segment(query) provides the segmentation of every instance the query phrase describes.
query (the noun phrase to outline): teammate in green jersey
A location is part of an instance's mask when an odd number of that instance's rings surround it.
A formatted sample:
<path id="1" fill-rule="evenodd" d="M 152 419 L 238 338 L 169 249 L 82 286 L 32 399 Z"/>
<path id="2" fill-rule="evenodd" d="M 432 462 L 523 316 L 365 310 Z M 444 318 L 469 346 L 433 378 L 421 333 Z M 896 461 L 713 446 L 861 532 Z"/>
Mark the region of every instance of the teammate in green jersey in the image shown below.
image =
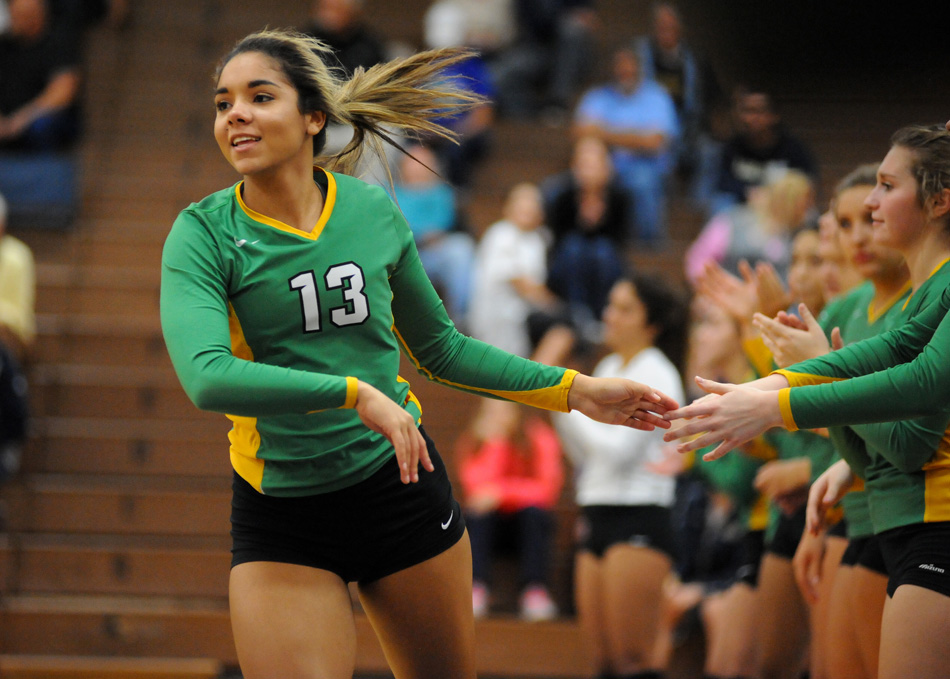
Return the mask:
<path id="1" fill-rule="evenodd" d="M 873 534 L 866 492 L 854 488 L 841 500 L 848 540 L 844 555 L 829 548 L 833 542 L 826 532 L 805 531 L 794 560 L 796 577 L 803 591 L 810 593 L 814 615 L 823 612 L 822 629 L 813 633 L 812 663 L 823 662 L 823 670 L 813 669 L 814 676 L 876 678 L 882 612 L 886 596 L 887 577 L 878 540 Z M 871 213 L 863 201 L 876 184 L 876 164 L 860 166 L 840 181 L 832 199 L 834 230 L 846 262 L 865 281 L 833 301 L 823 312 L 824 318 L 801 329 L 768 319 L 757 319 L 767 344 L 780 346 L 783 354 L 801 361 L 831 351 L 825 332 L 838 326 L 842 340 L 851 343 L 873 336 L 892 328 L 910 291 L 909 274 L 901 253 L 874 243 Z M 839 455 L 848 459 L 858 459 L 867 455 L 865 443 L 848 428 L 835 426 L 828 431 Z M 816 641 L 824 653 L 815 654 Z M 831 318 L 829 306 L 836 311 Z"/>
<path id="2" fill-rule="evenodd" d="M 423 271 L 408 225 L 385 192 L 346 175 L 367 143 L 377 151 L 390 131 L 451 135 L 434 120 L 478 103 L 440 76 L 442 69 L 470 56 L 460 49 L 425 52 L 355 73 L 349 81 L 339 81 L 319 57 L 330 49 L 319 42 L 291 32 L 265 31 L 243 38 L 220 64 L 216 78 L 214 135 L 222 153 L 244 180 L 183 210 L 170 231 L 163 254 L 161 310 L 163 332 L 173 364 L 185 391 L 200 408 L 229 413 L 233 482 L 230 598 L 232 626 L 243 677 L 348 678 L 354 670 L 356 633 L 347 582 L 357 582 L 361 601 L 396 678 L 472 679 L 475 675 L 471 553 L 463 521 L 436 449 L 420 427 L 421 407 L 398 372 L 401 350 L 427 378 L 476 393 L 563 411 L 575 409 L 599 421 L 646 429 L 667 425 L 660 416 L 676 402 L 645 385 L 622 379 L 598 379 L 521 359 L 464 336 L 455 329 Z M 321 158 L 328 120 L 353 126 L 353 141 L 333 158 Z"/>
<path id="3" fill-rule="evenodd" d="M 930 633 L 950 619 L 950 549 L 950 513 L 947 509 L 947 424 L 950 419 L 950 404 L 946 400 L 933 406 L 933 414 L 908 421 L 853 427 L 869 447 L 867 467 L 853 470 L 866 477 L 873 527 L 880 540 L 889 578 L 887 600 L 882 621 L 879 676 L 885 678 L 904 676 L 948 676 L 949 649 Z M 915 291 L 905 306 L 905 320 L 921 313 L 932 327 L 930 304 L 938 302 L 950 279 L 950 133 L 935 126 L 903 128 L 892 139 L 892 146 L 879 168 L 877 185 L 865 201 L 873 214 L 876 240 L 901 250 L 907 262 Z M 708 430 L 694 442 L 679 445 L 681 450 L 691 449 L 696 442 L 724 441 L 714 455 L 723 454 L 738 440 L 763 427 L 775 426 L 773 396 L 747 386 L 707 385 L 720 396 L 667 415 L 698 418 L 684 426 L 670 438 Z M 830 380 L 849 371 L 841 365 L 842 356 L 861 354 L 837 352 L 792 367 L 760 382 L 757 387 L 809 384 Z M 836 464 L 814 484 L 810 500 L 810 521 L 819 523 L 823 507 L 838 500 L 851 484 L 854 475 Z M 779 422 L 790 428 L 822 419 L 804 388 L 779 391 Z M 759 415 L 748 416 L 750 406 L 760 408 Z M 887 373 L 877 373 L 875 381 L 888 380 Z M 723 418 L 732 419 L 732 424 L 723 426 Z M 800 409 L 808 416 L 799 418 Z"/>

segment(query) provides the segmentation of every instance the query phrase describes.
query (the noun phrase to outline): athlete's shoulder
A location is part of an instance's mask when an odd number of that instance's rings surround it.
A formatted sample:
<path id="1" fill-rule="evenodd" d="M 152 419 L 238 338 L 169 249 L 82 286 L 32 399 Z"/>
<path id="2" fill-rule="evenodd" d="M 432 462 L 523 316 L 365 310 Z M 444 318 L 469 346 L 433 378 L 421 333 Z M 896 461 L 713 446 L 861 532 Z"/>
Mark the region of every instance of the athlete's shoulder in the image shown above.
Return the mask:
<path id="1" fill-rule="evenodd" d="M 199 201 L 192 203 L 181 211 L 176 219 L 174 228 L 182 228 L 178 225 L 199 223 L 206 225 L 220 221 L 223 214 L 228 214 L 236 199 L 236 185 L 210 194 Z"/>
<path id="2" fill-rule="evenodd" d="M 230 232 L 226 225 L 235 212 L 232 208 L 236 200 L 236 185 L 211 194 L 199 201 L 189 205 L 178 214 L 166 239 L 163 256 L 168 257 L 170 252 L 190 251 L 197 242 L 208 244 L 216 241 L 223 232 Z"/>
<path id="3" fill-rule="evenodd" d="M 209 195 L 197 202 L 192 203 L 181 212 L 185 213 L 210 214 L 232 206 L 236 198 L 236 185 L 231 186 L 217 191 Z"/>
<path id="4" fill-rule="evenodd" d="M 950 258 L 940 264 L 911 296 L 907 303 L 907 311 L 915 314 L 931 303 L 941 298 L 943 292 L 950 284 Z"/>

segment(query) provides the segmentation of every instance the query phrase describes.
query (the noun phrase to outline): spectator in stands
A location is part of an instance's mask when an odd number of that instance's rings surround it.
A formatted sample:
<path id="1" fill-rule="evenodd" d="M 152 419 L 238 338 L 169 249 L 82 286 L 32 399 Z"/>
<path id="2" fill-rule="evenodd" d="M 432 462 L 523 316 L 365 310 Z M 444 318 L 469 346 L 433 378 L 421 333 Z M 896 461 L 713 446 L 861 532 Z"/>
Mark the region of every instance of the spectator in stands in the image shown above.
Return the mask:
<path id="1" fill-rule="evenodd" d="M 0 150 L 41 152 L 69 150 L 81 134 L 79 109 L 81 74 L 78 36 L 70 34 L 65 26 L 53 26 L 47 0 L 10 0 L 10 31 L 0 38 Z"/>
<path id="2" fill-rule="evenodd" d="M 48 0 L 53 23 L 63 26 L 72 31 L 85 31 L 101 23 L 113 28 L 121 28 L 128 19 L 131 9 L 129 0 Z"/>
<path id="3" fill-rule="evenodd" d="M 582 514 L 578 529 L 579 544 L 575 565 L 575 595 L 579 620 L 598 677 L 660 676 L 664 668 L 654 664 L 654 646 L 658 643 L 663 585 L 671 570 L 675 556 L 675 542 L 671 526 L 671 510 L 674 500 L 675 479 L 652 470 L 652 465 L 663 459 L 662 432 L 614 432 L 590 424 L 569 413 L 554 418 L 564 449 L 576 468 L 576 499 Z M 611 353 L 598 363 L 593 374 L 647 378 L 681 401 L 683 390 L 680 368 L 685 357 L 689 312 L 685 298 L 656 275 L 621 278 L 612 289 L 604 317 L 604 344 Z"/>
<path id="4" fill-rule="evenodd" d="M 490 62 L 502 51 L 510 47 L 515 37 L 516 26 L 513 6 L 511 0 L 435 0 L 426 11 L 423 18 L 425 39 L 426 44 L 434 45 L 445 44 L 456 45 L 466 43 L 475 49 Z"/>
<path id="5" fill-rule="evenodd" d="M 341 70 L 347 78 L 359 67 L 367 69 L 385 60 L 388 56 L 386 43 L 369 27 L 363 12 L 364 0 L 311 0 L 309 18 L 302 28 L 303 32 L 320 40 L 332 49 L 334 53 L 321 55 L 328 67 Z M 387 186 L 399 160 L 395 150 L 387 147 L 384 156 L 365 156 L 357 170 L 359 176 L 370 183 Z M 348 144 L 353 135 L 353 127 L 332 121 L 327 124 L 327 150 L 333 153 L 340 151 Z M 402 141 L 398 133 L 392 129 L 387 131 L 396 141 Z"/>
<path id="6" fill-rule="evenodd" d="M 7 203 L 0 194 L 0 344 L 18 361 L 25 360 L 34 339 L 36 331 L 35 308 L 35 290 L 36 286 L 34 258 L 30 249 L 26 244 L 6 232 L 7 216 Z"/>
<path id="7" fill-rule="evenodd" d="M 791 170 L 780 175 L 767 185 L 750 190 L 749 200 L 726 208 L 708 221 L 687 251 L 685 261 L 687 277 L 693 282 L 702 274 L 709 262 L 715 262 L 731 273 L 739 274 L 739 262 L 744 260 L 754 267 L 759 262 L 769 262 L 783 281 L 787 276 L 791 253 L 791 240 L 795 231 L 809 222 L 814 208 L 814 187 L 809 177 L 802 172 Z"/>
<path id="8" fill-rule="evenodd" d="M 544 215 L 541 194 L 537 186 L 530 183 L 521 183 L 511 189 L 503 209 L 503 219 L 490 225 L 478 243 L 475 256 L 473 288 L 469 311 L 469 329 L 473 337 L 480 339 L 512 353 L 526 357 L 531 354 L 532 346 L 528 331 L 528 317 L 533 309 L 548 307 L 557 302 L 546 286 L 549 234 L 544 225 Z"/>
<path id="9" fill-rule="evenodd" d="M 28 414 L 28 394 L 26 378 L 21 366 L 35 337 L 35 270 L 32 252 L 26 244 L 6 233 L 7 203 L 0 194 L 0 482 L 5 481 L 19 469 L 22 447 L 26 438 Z"/>
<path id="10" fill-rule="evenodd" d="M 613 82 L 588 91 L 582 98 L 576 112 L 573 132 L 575 139 L 585 136 L 594 136 L 605 142 L 611 150 L 615 171 L 633 199 L 633 221 L 630 236 L 643 245 L 663 247 L 667 238 L 666 223 L 667 180 L 673 165 L 672 147 L 678 136 L 678 122 L 674 102 L 665 89 L 655 81 L 643 77 L 638 56 L 631 47 L 621 47 L 613 53 Z"/>
<path id="11" fill-rule="evenodd" d="M 560 306 L 538 309 L 531 317 L 531 332 L 538 349 L 537 359 L 547 363 L 549 352 L 559 356 L 569 348 L 583 349 L 600 339 L 600 319 L 611 289 L 622 273 L 624 266 L 623 249 L 630 206 L 629 195 L 619 184 L 614 174 L 609 152 L 604 142 L 596 137 L 583 137 L 576 142 L 570 168 L 565 172 L 549 178 L 544 184 L 546 220 L 554 236 L 550 259 L 547 286 L 562 302 Z"/>
<path id="12" fill-rule="evenodd" d="M 460 190 L 463 202 L 467 197 L 467 191 L 470 187 L 475 169 L 489 152 L 495 120 L 495 89 L 491 75 L 481 54 L 475 53 L 468 59 L 444 71 L 445 77 L 453 79 L 458 87 L 482 97 L 482 103 L 467 112 L 439 121 L 458 136 L 455 142 L 439 137 L 426 140 L 438 154 L 449 181 Z M 459 15 L 466 21 L 452 22 L 432 22 L 428 24 L 425 37 L 428 49 L 449 47 L 473 47 L 477 38 L 473 32 L 474 24 L 468 21 L 469 13 Z"/>
<path id="13" fill-rule="evenodd" d="M 668 2 L 659 2 L 653 6 L 651 32 L 637 38 L 634 43 L 640 59 L 643 76 L 648 79 L 654 79 L 666 88 L 675 103 L 681 133 L 675 145 L 676 168 L 681 177 L 690 183 L 690 197 L 700 206 L 705 206 L 710 197 L 721 146 L 718 120 L 729 107 L 722 105 L 723 97 L 718 79 L 710 66 L 685 39 L 682 18 L 675 6 Z"/>
<path id="14" fill-rule="evenodd" d="M 341 68 L 346 77 L 351 76 L 356 68 L 361 67 L 366 69 L 385 60 L 387 55 L 385 44 L 368 26 L 363 15 L 363 0 L 312 0 L 309 21 L 303 31 L 333 48 L 334 57 L 328 57 L 327 64 L 331 67 Z"/>
<path id="15" fill-rule="evenodd" d="M 500 108 L 505 116 L 532 116 L 542 111 L 551 122 L 559 123 L 565 119 L 572 103 L 582 88 L 593 61 L 594 33 L 599 23 L 593 0 L 513 0 L 516 26 L 516 37 L 511 46 L 499 54 L 493 65 L 499 93 Z"/>
<path id="16" fill-rule="evenodd" d="M 513 545 L 520 558 L 519 607 L 522 618 L 531 621 L 547 620 L 555 617 L 559 610 L 549 594 L 549 576 L 554 519 L 553 511 L 560 495 L 564 479 L 560 442 L 552 427 L 537 415 L 524 417 L 523 407 L 515 403 L 486 399 L 467 433 L 462 435 L 457 445 L 464 513 L 472 546 L 473 574 L 473 607 L 476 617 L 483 617 L 489 612 L 492 553 L 500 546 Z"/>
<path id="17" fill-rule="evenodd" d="M 461 326 L 467 312 L 471 289 L 474 254 L 474 242 L 469 234 L 458 228 L 458 216 L 455 190 L 436 175 L 440 167 L 439 160 L 431 149 L 421 144 L 407 148 L 409 154 L 402 157 L 395 183 L 395 198 L 412 230 L 423 266 L 431 280 L 442 291 L 447 310 L 454 321 Z"/>
<path id="18" fill-rule="evenodd" d="M 761 89 L 738 88 L 734 98 L 735 132 L 724 146 L 717 175 L 717 181 L 711 209 L 715 212 L 734 204 L 747 201 L 750 188 L 770 183 L 790 169 L 800 170 L 810 177 L 814 183 L 817 179 L 817 166 L 807 146 L 787 130 L 771 96 Z"/>

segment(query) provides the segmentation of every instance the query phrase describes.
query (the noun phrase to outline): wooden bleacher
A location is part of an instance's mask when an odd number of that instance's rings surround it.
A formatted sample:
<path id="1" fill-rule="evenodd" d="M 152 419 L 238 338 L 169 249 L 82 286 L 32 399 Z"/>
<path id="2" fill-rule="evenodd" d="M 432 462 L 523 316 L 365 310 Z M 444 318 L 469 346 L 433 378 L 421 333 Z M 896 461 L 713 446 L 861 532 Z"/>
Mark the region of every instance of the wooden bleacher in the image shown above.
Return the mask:
<path id="1" fill-rule="evenodd" d="M 31 367 L 35 421 L 20 480 L 0 490 L 9 510 L 9 531 L 0 540 L 0 677 L 176 678 L 209 677 L 236 663 L 227 614 L 229 468 L 226 455 L 226 419 L 196 411 L 181 391 L 165 353 L 158 322 L 158 266 L 164 236 L 178 211 L 188 203 L 236 180 L 211 139 L 210 63 L 242 34 L 259 27 L 300 24 L 306 5 L 283 0 L 265 3 L 225 3 L 220 0 L 136 0 L 132 24 L 121 31 L 97 28 L 89 40 L 89 129 L 82 149 L 83 201 L 78 223 L 67 233 L 18 232 L 33 248 L 39 265 L 39 336 Z M 866 115 L 865 103 L 791 82 L 785 83 L 785 118 L 814 147 L 829 184 L 858 162 L 879 157 L 890 131 L 908 120 L 908 106 L 917 106 L 915 120 L 950 116 L 950 107 L 927 100 L 874 102 L 874 115 Z M 589 674 L 574 619 L 530 625 L 504 614 L 478 623 L 478 665 L 484 676 L 581 678 Z M 478 174 L 470 218 L 476 232 L 496 220 L 502 196 L 515 181 L 538 180 L 563 167 L 569 150 L 568 130 L 510 121 L 499 125 L 493 158 Z M 450 462 L 451 445 L 475 404 L 474 397 L 432 386 L 414 375 L 412 385 L 425 406 L 427 427 Z M 416 44 L 426 0 L 395 3 L 367 0 L 368 13 L 383 34 Z M 673 247 L 669 253 L 631 256 L 637 264 L 679 276 L 681 251 L 702 223 L 696 214 L 678 204 L 673 209 Z M 640 33 L 646 28 L 648 1 L 605 0 L 599 4 L 609 36 Z M 570 495 L 564 493 L 554 588 L 561 607 L 570 613 Z M 358 618 L 358 671 L 384 675 L 386 664 L 365 618 Z M 690 27 L 711 54 L 732 33 L 712 20 Z M 694 16 L 707 17 L 712 10 L 698 0 L 682 3 Z M 676 667 L 695 666 L 695 658 L 679 658 Z"/>

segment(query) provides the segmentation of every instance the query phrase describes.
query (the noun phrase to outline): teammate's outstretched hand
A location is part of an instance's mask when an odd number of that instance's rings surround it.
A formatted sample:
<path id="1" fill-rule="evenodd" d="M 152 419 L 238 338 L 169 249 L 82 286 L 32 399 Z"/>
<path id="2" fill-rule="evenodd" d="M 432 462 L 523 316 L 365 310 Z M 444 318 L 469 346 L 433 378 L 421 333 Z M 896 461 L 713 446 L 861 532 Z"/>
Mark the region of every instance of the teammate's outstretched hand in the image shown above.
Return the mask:
<path id="1" fill-rule="evenodd" d="M 578 373 L 573 381 L 568 397 L 568 406 L 599 422 L 622 425 L 642 430 L 651 431 L 656 427 L 669 428 L 671 424 L 661 417 L 668 411 L 678 407 L 677 402 L 667 395 L 646 385 L 634 381 L 621 378 L 595 378 Z"/>
<path id="2" fill-rule="evenodd" d="M 385 436 L 393 446 L 400 469 L 402 483 L 417 482 L 419 462 L 428 471 L 433 471 L 434 467 L 428 453 L 425 441 L 411 415 L 380 391 L 361 380 L 358 384 L 355 408 L 362 422 L 370 429 Z"/>
<path id="3" fill-rule="evenodd" d="M 718 447 L 703 456 L 703 460 L 715 460 L 773 427 L 781 426 L 783 422 L 776 391 L 764 391 L 751 386 L 720 383 L 697 377 L 695 382 L 709 394 L 718 394 L 718 398 L 703 398 L 689 405 L 667 413 L 665 417 L 670 420 L 685 418 L 690 420 L 664 435 L 664 440 L 669 442 L 680 439 L 688 439 L 678 445 L 677 450 L 684 453 L 718 443 Z"/>

